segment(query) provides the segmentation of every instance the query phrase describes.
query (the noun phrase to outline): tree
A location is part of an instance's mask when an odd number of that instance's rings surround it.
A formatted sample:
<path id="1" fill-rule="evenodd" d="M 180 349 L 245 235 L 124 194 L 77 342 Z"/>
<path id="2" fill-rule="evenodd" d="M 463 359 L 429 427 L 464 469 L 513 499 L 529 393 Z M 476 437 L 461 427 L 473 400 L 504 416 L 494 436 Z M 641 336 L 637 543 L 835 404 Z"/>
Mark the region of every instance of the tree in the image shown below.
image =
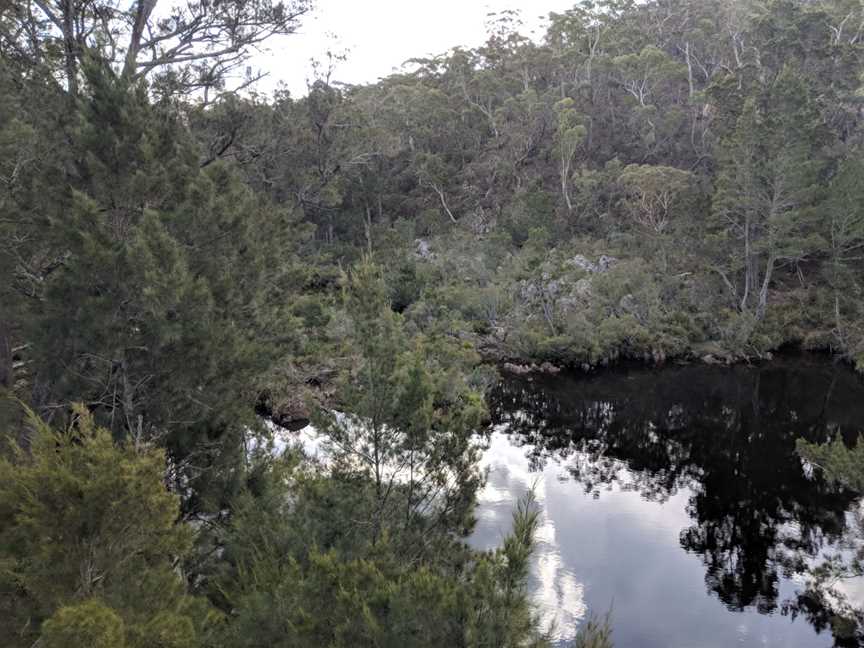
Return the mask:
<path id="1" fill-rule="evenodd" d="M 201 477 L 215 484 L 230 478 L 231 470 L 220 471 L 219 462 L 231 463 L 240 451 L 244 425 L 254 424 L 255 381 L 290 337 L 291 318 L 282 313 L 281 301 L 290 290 L 285 280 L 291 246 L 290 215 L 253 195 L 222 162 L 200 167 L 198 153 L 170 106 L 149 104 L 144 87 L 131 88 L 102 67 L 89 71 L 92 94 L 83 104 L 73 143 L 80 154 L 64 202 L 56 205 L 43 235 L 62 261 L 47 281 L 40 282 L 38 298 L 24 326 L 23 337 L 32 347 L 34 382 L 42 387 L 35 402 L 42 412 L 62 411 L 73 399 L 84 399 L 102 424 L 119 436 L 156 440 L 170 448 L 177 481 Z M 205 489 L 198 491 L 192 509 L 202 505 Z"/>
<path id="2" fill-rule="evenodd" d="M 537 510 L 529 496 L 518 503 L 512 528 L 501 548 L 489 553 L 476 553 L 457 543 L 409 561 L 399 549 L 398 529 L 372 547 L 362 544 L 364 481 L 350 478 L 338 471 L 310 474 L 292 451 L 277 460 L 266 460 L 249 489 L 237 502 L 231 520 L 220 539 L 227 568 L 213 579 L 218 599 L 232 614 L 218 638 L 225 648 L 253 648 L 263 644 L 280 648 L 299 645 L 357 646 L 506 646 L 545 646 L 525 586 L 538 519 Z"/>
<path id="3" fill-rule="evenodd" d="M 355 471 L 369 480 L 373 488 L 370 518 L 370 541 L 374 544 L 397 527 L 405 541 L 402 550 L 414 555 L 429 552 L 438 536 L 468 532 L 470 514 L 480 477 L 476 467 L 477 448 L 471 437 L 485 414 L 481 396 L 469 388 L 460 372 L 460 351 L 444 341 L 421 339 L 410 341 L 404 332 L 401 318 L 388 307 L 386 288 L 376 266 L 364 262 L 353 271 L 347 282 L 346 306 L 354 329 L 350 342 L 356 365 L 340 378 L 338 397 L 346 412 L 320 412 L 316 425 L 327 438 L 334 461 L 349 474 Z"/>
<path id="4" fill-rule="evenodd" d="M 554 106 L 558 117 L 558 127 L 556 133 L 556 140 L 560 162 L 559 170 L 561 191 L 568 209 L 572 211 L 573 207 L 569 191 L 571 179 L 571 166 L 575 156 L 586 135 L 586 129 L 580 122 L 580 117 L 574 107 L 573 99 L 564 98 Z"/>
<path id="5" fill-rule="evenodd" d="M 71 162 L 72 153 L 59 126 L 64 118 L 64 104 L 42 74 L 27 75 L 20 65 L 0 58 L 0 215 L 0 275 L 4 279 L 0 284 L 0 301 L 4 305 L 0 314 L 0 390 L 15 390 L 22 385 L 26 367 L 19 355 L 27 350 L 27 342 L 21 338 L 22 323 L 40 294 L 43 283 L 62 263 L 62 253 L 52 248 L 45 235 L 51 214 L 64 202 L 64 168 Z"/>
<path id="6" fill-rule="evenodd" d="M 654 234 L 663 234 L 669 224 L 675 204 L 683 192 L 690 188 L 693 176 L 688 172 L 671 167 L 650 165 L 627 165 L 619 177 L 619 182 L 623 185 L 628 209 L 637 223 Z"/>
<path id="7" fill-rule="evenodd" d="M 846 541 L 851 551 L 839 552 L 833 555 L 824 554 L 824 559 L 809 567 L 806 585 L 806 598 L 822 606 L 833 617 L 831 625 L 839 625 L 837 621 L 845 620 L 844 634 L 861 640 L 862 612 L 858 600 L 848 600 L 847 593 L 836 587 L 837 583 L 850 579 L 860 579 L 864 574 L 864 548 L 861 521 L 859 517 L 855 529 Z M 828 479 L 840 488 L 859 494 L 864 493 L 864 438 L 860 434 L 851 448 L 846 444 L 838 430 L 837 436 L 831 441 L 821 444 L 809 442 L 799 438 L 795 447 L 802 460 L 824 472 Z"/>
<path id="8" fill-rule="evenodd" d="M 96 426 L 93 417 L 81 406 L 76 406 L 74 424 L 62 431 L 54 431 L 31 413 L 28 451 L 17 446 L 14 459 L 0 459 L 0 587 L 4 623 L 0 632 L 4 645 L 30 647 L 43 630 L 47 646 L 85 645 L 68 642 L 88 637 L 88 645 L 162 646 L 176 648 L 192 646 L 204 627 L 206 612 L 201 602 L 188 596 L 177 566 L 192 551 L 191 529 L 178 523 L 179 498 L 164 488 L 165 453 L 145 444 L 115 444 L 109 431 Z"/>
<path id="9" fill-rule="evenodd" d="M 45 622 L 42 639 L 46 648 L 64 648 L 68 646 L 91 646 L 95 648 L 122 648 L 126 645 L 124 624 L 119 615 L 99 601 L 92 599 L 79 604 L 61 607 L 56 614 Z"/>
<path id="10" fill-rule="evenodd" d="M 616 57 L 612 62 L 616 70 L 620 85 L 638 104 L 639 108 L 646 108 L 656 102 L 656 93 L 663 82 L 676 82 L 682 79 L 682 70 L 680 64 L 653 45 L 648 45 L 638 53 L 629 53 Z"/>
<path id="11" fill-rule="evenodd" d="M 205 102 L 211 89 L 222 89 L 229 73 L 245 64 L 257 46 L 270 37 L 291 34 L 297 29 L 299 19 L 311 9 L 310 0 L 219 2 L 197 0 L 166 6 L 164 11 L 157 10 L 158 0 L 126 0 L 122 2 L 75 0 L 30 0 L 14 4 L 0 24 L 0 46 L 5 54 L 33 66 L 48 66 L 64 79 L 67 92 L 74 98 L 79 94 L 82 66 L 90 60 L 109 66 L 128 83 L 148 77 L 158 77 L 163 89 L 187 92 L 203 90 Z M 244 84 L 255 79 L 248 76 Z"/>
<path id="12" fill-rule="evenodd" d="M 814 230 L 812 208 L 823 163 L 820 148 L 826 141 L 825 129 L 813 104 L 807 83 L 793 69 L 787 68 L 774 81 L 744 101 L 734 130 L 723 145 L 713 210 L 723 231 L 741 243 L 739 251 L 733 254 L 734 268 L 740 279 L 736 285 L 721 271 L 727 286 L 742 312 L 751 313 L 758 322 L 764 318 L 775 270 L 783 262 L 799 263 L 823 246 Z"/>
<path id="13" fill-rule="evenodd" d="M 567 95 L 568 85 L 578 87 L 583 84 L 591 88 L 593 83 L 593 66 L 599 54 L 604 30 L 603 17 L 593 3 L 583 2 L 561 13 L 550 13 L 550 24 L 545 38 L 559 64 L 559 91 L 562 96 Z"/>
<path id="14" fill-rule="evenodd" d="M 441 156 L 428 153 L 422 153 L 417 156 L 416 162 L 418 179 L 421 186 L 430 188 L 434 193 L 440 202 L 441 206 L 451 222 L 455 224 L 457 220 L 447 202 L 445 191 L 447 186 L 448 174 L 448 169 Z"/>
<path id="15" fill-rule="evenodd" d="M 692 173 L 675 168 L 659 165 L 634 165 L 626 166 L 618 179 L 624 190 L 624 199 L 625 207 L 635 221 L 651 237 L 662 241 L 671 218 L 686 192 L 691 189 L 693 182 Z M 666 247 L 661 245 L 662 266 L 665 270 L 668 265 Z"/>
<path id="16" fill-rule="evenodd" d="M 860 309 L 862 285 L 859 280 L 858 263 L 864 259 L 864 186 L 861 181 L 864 173 L 864 163 L 859 152 L 852 152 L 848 158 L 842 162 L 828 189 L 828 197 L 823 207 L 827 215 L 825 226 L 827 230 L 823 236 L 828 242 L 829 267 L 825 270 L 834 292 L 835 333 L 840 346 L 854 354 L 856 349 L 861 349 L 864 339 L 855 339 L 863 314 Z"/>
<path id="17" fill-rule="evenodd" d="M 515 178 L 516 188 L 521 188 L 538 158 L 546 153 L 548 134 L 554 127 L 554 114 L 547 99 L 541 96 L 532 88 L 507 99 L 499 110 L 499 119 L 502 125 L 503 148 L 501 161 L 495 160 L 492 177 L 489 184 L 493 184 L 500 174 L 505 183 L 511 178 Z"/>

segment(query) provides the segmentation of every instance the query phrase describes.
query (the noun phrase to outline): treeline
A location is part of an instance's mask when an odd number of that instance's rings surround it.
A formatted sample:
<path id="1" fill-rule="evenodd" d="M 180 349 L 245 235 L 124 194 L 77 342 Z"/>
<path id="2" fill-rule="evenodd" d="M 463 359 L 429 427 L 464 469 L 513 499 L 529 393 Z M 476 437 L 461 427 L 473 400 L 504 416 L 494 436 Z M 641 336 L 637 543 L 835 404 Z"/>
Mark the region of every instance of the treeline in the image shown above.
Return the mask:
<path id="1" fill-rule="evenodd" d="M 315 247 L 325 258 L 349 262 L 369 250 L 387 264 L 393 304 L 421 329 L 443 325 L 469 332 L 494 355 L 588 366 L 626 356 L 659 360 L 672 355 L 756 356 L 787 343 L 835 351 L 858 361 L 862 359 L 861 262 L 864 225 L 861 209 L 861 7 L 854 2 L 664 0 L 644 3 L 620 1 L 581 4 L 552 18 L 541 43 L 520 36 L 518 18 L 508 13 L 493 19 L 485 45 L 411 62 L 406 71 L 365 87 L 338 86 L 338 64 L 310 86 L 308 97 L 234 100 L 201 114 L 200 141 L 237 166 L 249 184 L 278 203 L 293 206 L 314 230 Z M 596 265 L 602 254 L 619 262 L 607 272 Z"/>
<path id="2" fill-rule="evenodd" d="M 478 554 L 465 545 L 482 476 L 476 464 L 487 415 L 482 393 L 495 374 L 481 359 L 515 358 L 591 367 L 624 356 L 660 362 L 672 355 L 753 356 L 789 342 L 835 350 L 860 364 L 864 349 L 861 251 L 864 247 L 860 90 L 862 10 L 858 2 L 601 2 L 553 16 L 541 43 L 520 36 L 515 15 L 498 16 L 485 45 L 411 63 L 406 72 L 360 88 L 337 84 L 338 68 L 321 67 L 305 98 L 255 96 L 249 55 L 266 37 L 293 32 L 310 7 L 306 1 L 196 2 L 163 9 L 151 1 L 33 0 L 4 6 L 0 20 L 0 390 L 10 397 L 0 403 L 0 640 L 10 646 L 542 645 L 544 641 L 524 589 L 536 515 L 529 498 L 515 511 L 513 531 L 496 553 Z M 326 460 L 315 458 L 262 420 L 261 415 L 288 424 L 312 417 L 323 440 Z M 581 645 L 609 643 L 604 624 L 589 624 Z"/>

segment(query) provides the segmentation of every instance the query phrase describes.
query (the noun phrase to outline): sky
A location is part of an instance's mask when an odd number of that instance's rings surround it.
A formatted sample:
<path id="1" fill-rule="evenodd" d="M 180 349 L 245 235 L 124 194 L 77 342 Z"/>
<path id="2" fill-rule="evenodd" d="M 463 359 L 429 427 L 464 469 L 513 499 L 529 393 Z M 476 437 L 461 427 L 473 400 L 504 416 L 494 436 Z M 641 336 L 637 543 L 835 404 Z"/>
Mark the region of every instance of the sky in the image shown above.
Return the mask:
<path id="1" fill-rule="evenodd" d="M 299 32 L 272 44 L 270 50 L 255 57 L 252 65 L 269 73 L 268 77 L 259 84 L 258 90 L 270 92 L 282 81 L 295 97 L 306 93 L 306 81 L 311 78 L 310 59 L 326 60 L 326 51 L 344 52 L 348 58 L 337 65 L 331 80 L 355 84 L 372 82 L 391 73 L 409 58 L 440 54 L 457 45 L 472 47 L 485 41 L 487 14 L 515 8 L 520 12 L 524 26 L 522 33 L 539 37 L 546 17 L 551 12 L 561 12 L 573 6 L 576 0 L 317 0 L 315 9 L 303 19 Z"/>

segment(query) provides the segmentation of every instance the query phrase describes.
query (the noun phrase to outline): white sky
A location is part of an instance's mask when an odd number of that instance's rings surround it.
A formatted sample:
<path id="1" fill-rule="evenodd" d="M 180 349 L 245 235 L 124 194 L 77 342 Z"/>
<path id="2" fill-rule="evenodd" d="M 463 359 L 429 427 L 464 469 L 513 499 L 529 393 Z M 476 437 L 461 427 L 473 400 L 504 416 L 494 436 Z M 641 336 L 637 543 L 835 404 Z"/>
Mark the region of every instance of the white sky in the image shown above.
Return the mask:
<path id="1" fill-rule="evenodd" d="M 524 24 L 522 33 L 538 37 L 543 34 L 540 28 L 549 12 L 561 12 L 575 5 L 575 0 L 318 0 L 315 9 L 303 19 L 299 32 L 271 45 L 271 51 L 255 58 L 253 65 L 269 72 L 269 77 L 259 83 L 258 90 L 271 91 L 282 80 L 294 96 L 305 95 L 307 78 L 311 77 L 310 58 L 325 60 L 326 50 L 347 52 L 347 59 L 336 67 L 332 80 L 356 84 L 374 81 L 389 74 L 410 58 L 439 54 L 457 45 L 473 47 L 485 41 L 487 14 L 512 9 L 519 10 Z"/>

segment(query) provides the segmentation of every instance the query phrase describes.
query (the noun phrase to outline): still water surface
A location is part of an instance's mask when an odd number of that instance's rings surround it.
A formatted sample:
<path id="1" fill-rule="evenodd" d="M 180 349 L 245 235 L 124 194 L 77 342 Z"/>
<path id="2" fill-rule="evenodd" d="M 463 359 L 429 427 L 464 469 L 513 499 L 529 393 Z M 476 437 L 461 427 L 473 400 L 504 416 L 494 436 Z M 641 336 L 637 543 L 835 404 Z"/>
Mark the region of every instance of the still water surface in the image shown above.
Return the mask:
<path id="1" fill-rule="evenodd" d="M 797 437 L 823 441 L 839 433 L 851 442 L 864 428 L 864 383 L 849 370 L 822 357 L 801 355 L 753 367 L 720 368 L 697 365 L 650 370 L 634 367 L 594 375 L 506 379 L 490 398 L 494 423 L 484 461 L 490 472 L 482 494 L 472 544 L 486 549 L 497 545 L 508 530 L 515 500 L 533 485 L 542 513 L 530 585 L 539 611 L 562 643 L 571 637 L 587 609 L 602 613 L 612 608 L 615 648 L 724 648 L 734 646 L 816 648 L 836 645 L 821 609 L 803 610 L 800 595 L 808 569 L 852 534 L 861 514 L 855 496 L 832 487 L 803 463 L 794 451 Z M 854 601 L 864 602 L 864 587 L 857 580 L 840 585 Z"/>

